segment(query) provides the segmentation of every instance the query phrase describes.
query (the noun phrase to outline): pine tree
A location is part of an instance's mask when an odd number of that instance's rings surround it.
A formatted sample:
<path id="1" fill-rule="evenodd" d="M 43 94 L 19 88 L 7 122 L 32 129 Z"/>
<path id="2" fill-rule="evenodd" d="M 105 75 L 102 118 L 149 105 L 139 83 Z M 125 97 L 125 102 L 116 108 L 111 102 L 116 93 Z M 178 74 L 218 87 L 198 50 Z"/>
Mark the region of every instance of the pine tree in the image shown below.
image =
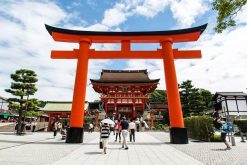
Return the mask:
<path id="1" fill-rule="evenodd" d="M 167 99 L 166 90 L 155 90 L 155 91 L 151 93 L 149 101 L 152 102 L 163 102 L 167 103 Z"/>
<path id="2" fill-rule="evenodd" d="M 185 117 L 193 115 L 198 115 L 203 114 L 206 109 L 211 107 L 212 101 L 211 103 L 212 98 L 212 94 L 207 90 L 196 88 L 192 85 L 192 81 L 190 80 L 186 80 L 188 81 L 185 81 L 180 84 L 179 85 L 180 93 L 180 97 L 182 106 L 183 114 Z"/>
<path id="3" fill-rule="evenodd" d="M 205 107 L 205 109 L 206 111 L 214 108 L 213 105 L 213 100 L 212 102 L 213 98 L 213 94 L 209 91 L 205 89 L 199 89 L 200 94 L 202 97 Z"/>
<path id="4" fill-rule="evenodd" d="M 15 98 L 11 98 L 7 99 L 12 103 L 9 104 L 9 108 L 15 110 L 19 112 L 18 122 L 17 133 L 18 135 L 22 134 L 24 128 L 24 124 L 26 113 L 29 110 L 37 110 L 40 104 L 38 100 L 33 98 L 31 100 L 29 97 L 30 95 L 34 95 L 34 94 L 37 90 L 36 86 L 35 88 L 35 83 L 38 81 L 36 73 L 34 71 L 26 69 L 19 69 L 21 70 L 16 70 L 16 72 L 10 76 L 13 81 L 11 84 L 10 89 L 5 89 L 6 92 L 11 93 L 14 97 Z"/>

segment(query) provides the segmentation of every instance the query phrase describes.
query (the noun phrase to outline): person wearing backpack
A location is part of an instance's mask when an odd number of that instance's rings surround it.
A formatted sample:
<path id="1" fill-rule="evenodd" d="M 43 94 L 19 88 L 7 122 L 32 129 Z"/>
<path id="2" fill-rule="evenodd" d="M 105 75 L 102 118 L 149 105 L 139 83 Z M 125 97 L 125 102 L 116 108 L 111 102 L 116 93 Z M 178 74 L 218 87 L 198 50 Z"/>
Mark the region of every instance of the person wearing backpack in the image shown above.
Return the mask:
<path id="1" fill-rule="evenodd" d="M 227 146 L 226 150 L 230 150 L 231 148 L 229 144 L 226 139 L 227 134 L 230 130 L 229 129 L 228 124 L 224 119 L 223 121 L 222 117 L 218 117 L 217 122 L 221 124 L 220 130 L 221 132 L 221 137 L 222 143 L 223 141 L 226 146 Z"/>

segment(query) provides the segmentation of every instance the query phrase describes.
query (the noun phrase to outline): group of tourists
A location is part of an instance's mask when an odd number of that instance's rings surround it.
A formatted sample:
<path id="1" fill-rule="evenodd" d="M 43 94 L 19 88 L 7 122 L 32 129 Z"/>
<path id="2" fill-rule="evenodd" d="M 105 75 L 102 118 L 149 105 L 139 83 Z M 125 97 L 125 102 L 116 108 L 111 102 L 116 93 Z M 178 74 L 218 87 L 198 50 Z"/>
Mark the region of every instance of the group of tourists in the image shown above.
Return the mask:
<path id="1" fill-rule="evenodd" d="M 136 129 L 139 133 L 139 128 L 138 126 L 142 123 L 144 123 L 143 126 L 144 128 L 146 123 L 143 122 L 142 120 L 141 122 L 137 119 L 138 122 L 131 120 L 127 121 L 125 116 L 124 118 L 119 119 L 114 122 L 109 119 L 110 118 L 102 120 L 100 126 L 100 143 L 103 143 L 103 152 L 106 154 L 110 133 L 113 132 L 115 136 L 115 142 L 119 141 L 120 144 L 122 139 L 122 148 L 126 150 L 128 150 L 127 140 L 128 134 L 129 136 L 130 142 L 135 142 L 135 135 Z"/>
<path id="2" fill-rule="evenodd" d="M 37 121 L 35 119 L 31 121 L 25 121 L 24 124 L 24 129 L 22 130 L 27 131 L 35 132 L 36 130 L 37 125 Z M 18 123 L 16 120 L 15 126 L 15 130 L 16 132 L 18 127 Z"/>
<path id="3" fill-rule="evenodd" d="M 66 123 L 62 123 L 59 121 L 54 121 L 51 126 L 52 126 L 53 135 L 54 139 L 57 135 L 57 132 L 61 132 L 60 133 L 62 137 L 62 139 L 65 139 L 66 137 L 66 133 L 67 133 L 66 129 L 67 125 Z"/>

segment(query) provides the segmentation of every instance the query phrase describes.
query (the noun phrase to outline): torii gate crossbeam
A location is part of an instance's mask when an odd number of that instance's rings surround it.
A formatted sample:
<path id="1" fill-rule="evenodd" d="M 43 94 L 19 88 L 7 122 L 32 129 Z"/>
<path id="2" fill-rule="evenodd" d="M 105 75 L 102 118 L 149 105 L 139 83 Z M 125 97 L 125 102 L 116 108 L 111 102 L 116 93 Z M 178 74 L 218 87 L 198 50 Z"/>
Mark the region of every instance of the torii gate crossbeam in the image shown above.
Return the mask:
<path id="1" fill-rule="evenodd" d="M 84 108 L 88 68 L 88 60 L 92 59 L 163 59 L 166 84 L 169 111 L 170 125 L 170 138 L 171 143 L 182 144 L 187 144 L 188 142 L 187 130 L 184 128 L 184 124 L 178 88 L 174 59 L 180 59 L 201 58 L 201 50 L 184 50 L 172 49 L 172 44 L 175 42 L 186 42 L 197 41 L 207 25 L 207 24 L 201 26 L 192 28 L 176 30 L 164 31 L 134 32 L 110 32 L 88 31 L 71 30 L 58 28 L 46 25 L 46 28 L 55 41 L 66 42 L 79 43 L 79 49 L 75 49 L 71 51 L 51 51 L 51 58 L 56 59 L 77 59 L 77 67 L 75 80 L 71 114 L 70 121 L 70 126 L 66 140 L 67 143 L 79 143 L 83 142 L 83 130 Z M 98 51 L 89 48 L 92 43 L 121 43 L 121 51 Z M 158 49 L 155 51 L 131 51 L 131 43 L 160 43 L 162 49 Z"/>

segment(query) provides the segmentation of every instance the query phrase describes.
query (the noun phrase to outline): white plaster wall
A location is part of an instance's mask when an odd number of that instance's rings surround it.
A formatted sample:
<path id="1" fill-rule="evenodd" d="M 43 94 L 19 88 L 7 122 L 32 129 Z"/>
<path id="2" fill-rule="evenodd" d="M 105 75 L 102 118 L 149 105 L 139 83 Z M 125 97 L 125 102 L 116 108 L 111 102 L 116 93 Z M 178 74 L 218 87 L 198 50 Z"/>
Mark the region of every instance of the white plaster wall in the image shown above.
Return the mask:
<path id="1" fill-rule="evenodd" d="M 244 111 L 246 112 L 241 112 L 238 114 L 243 115 L 247 115 L 247 109 L 246 100 L 238 100 L 238 105 L 239 111 Z"/>
<path id="2" fill-rule="evenodd" d="M 227 100 L 228 110 L 231 111 L 237 111 L 236 101 L 234 100 Z"/>

